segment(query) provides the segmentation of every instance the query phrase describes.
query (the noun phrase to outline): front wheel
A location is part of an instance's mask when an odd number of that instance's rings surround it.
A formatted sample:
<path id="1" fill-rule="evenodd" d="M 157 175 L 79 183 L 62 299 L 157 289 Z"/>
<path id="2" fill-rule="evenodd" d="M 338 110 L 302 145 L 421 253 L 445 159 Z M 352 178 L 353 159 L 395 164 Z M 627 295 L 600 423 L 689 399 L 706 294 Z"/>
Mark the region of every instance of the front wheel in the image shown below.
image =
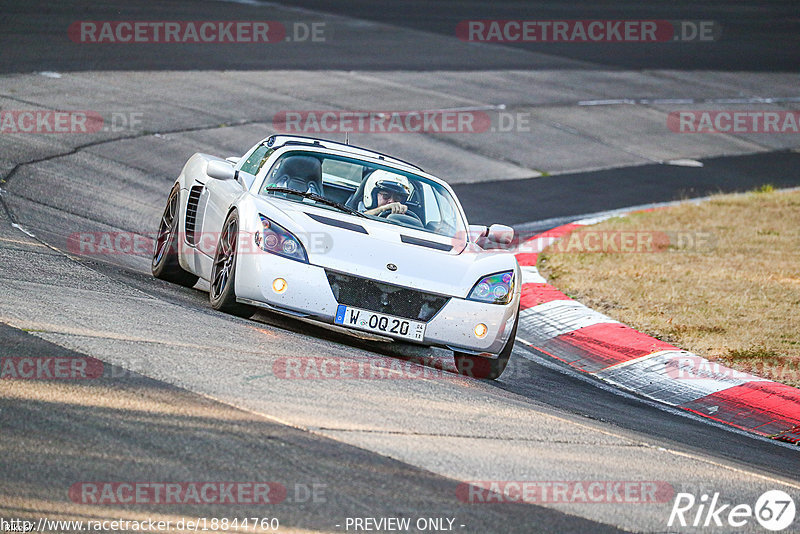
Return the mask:
<path id="1" fill-rule="evenodd" d="M 171 192 L 161 219 L 155 243 L 151 267 L 152 274 L 157 278 L 188 287 L 193 287 L 199 278 L 195 275 L 186 271 L 180 265 L 178 257 L 179 237 L 178 233 L 180 189 L 177 184 Z"/>
<path id="2" fill-rule="evenodd" d="M 255 311 L 253 307 L 236 302 L 235 287 L 235 277 L 239 229 L 237 213 L 234 209 L 229 215 L 226 220 L 217 245 L 211 274 L 210 287 L 210 304 L 214 309 L 245 318 L 251 317 Z"/>
<path id="3" fill-rule="evenodd" d="M 513 349 L 519 321 L 519 310 L 518 308 L 516 319 L 510 335 L 505 345 L 496 359 L 491 359 L 480 356 L 476 356 L 454 351 L 454 357 L 455 365 L 459 373 L 463 375 L 481 379 L 496 379 L 501 375 L 506 367 Z"/>

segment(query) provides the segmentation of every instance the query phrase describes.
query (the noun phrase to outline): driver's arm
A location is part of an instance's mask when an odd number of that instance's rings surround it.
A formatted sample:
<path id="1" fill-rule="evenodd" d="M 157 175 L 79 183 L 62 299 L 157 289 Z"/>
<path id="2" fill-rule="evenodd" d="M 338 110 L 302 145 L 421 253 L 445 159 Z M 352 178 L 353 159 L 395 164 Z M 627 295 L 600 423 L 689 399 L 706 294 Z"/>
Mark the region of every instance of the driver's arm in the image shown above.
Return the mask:
<path id="1" fill-rule="evenodd" d="M 406 213 L 407 209 L 406 205 L 400 202 L 394 202 L 387 204 L 371 209 L 364 212 L 366 214 L 375 216 L 379 215 L 385 211 L 390 211 L 394 214 L 402 214 Z"/>

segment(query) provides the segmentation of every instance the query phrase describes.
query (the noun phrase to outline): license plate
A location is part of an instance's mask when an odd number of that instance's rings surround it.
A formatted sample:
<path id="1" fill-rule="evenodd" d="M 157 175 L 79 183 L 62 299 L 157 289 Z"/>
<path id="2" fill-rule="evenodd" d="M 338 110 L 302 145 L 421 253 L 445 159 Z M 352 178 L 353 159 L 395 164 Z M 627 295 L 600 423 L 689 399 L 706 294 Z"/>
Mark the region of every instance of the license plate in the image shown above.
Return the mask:
<path id="1" fill-rule="evenodd" d="M 355 328 L 394 337 L 404 338 L 416 341 L 423 341 L 426 324 L 419 322 L 384 314 L 343 305 L 339 305 L 336 312 L 335 323 L 347 327 Z"/>

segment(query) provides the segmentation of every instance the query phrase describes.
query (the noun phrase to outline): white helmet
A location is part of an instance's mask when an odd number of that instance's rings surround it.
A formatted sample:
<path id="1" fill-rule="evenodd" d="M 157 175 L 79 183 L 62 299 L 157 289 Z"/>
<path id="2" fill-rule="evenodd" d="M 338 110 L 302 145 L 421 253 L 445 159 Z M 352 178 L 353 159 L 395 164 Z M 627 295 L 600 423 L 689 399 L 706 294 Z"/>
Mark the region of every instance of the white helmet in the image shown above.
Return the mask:
<path id="1" fill-rule="evenodd" d="M 378 206 L 377 195 L 379 191 L 389 191 L 394 194 L 404 197 L 403 201 L 407 201 L 411 196 L 413 192 L 413 187 L 405 176 L 390 172 L 382 169 L 374 170 L 367 180 L 364 189 L 363 202 L 366 209 L 371 209 Z"/>

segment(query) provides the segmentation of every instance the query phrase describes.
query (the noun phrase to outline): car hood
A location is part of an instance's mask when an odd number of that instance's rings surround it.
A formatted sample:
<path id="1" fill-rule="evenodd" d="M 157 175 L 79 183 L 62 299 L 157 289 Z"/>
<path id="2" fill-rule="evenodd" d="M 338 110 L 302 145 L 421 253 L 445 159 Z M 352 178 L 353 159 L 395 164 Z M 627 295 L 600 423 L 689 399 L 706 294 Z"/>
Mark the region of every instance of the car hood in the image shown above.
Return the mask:
<path id="1" fill-rule="evenodd" d="M 258 199 L 280 210 L 287 219 L 275 220 L 298 237 L 306 249 L 310 263 L 331 270 L 440 294 L 465 298 L 479 279 L 486 275 L 517 268 L 516 259 L 509 253 L 489 253 L 470 245 L 462 238 L 450 238 L 415 229 L 354 216 L 298 202 Z M 263 214 L 269 217 L 271 211 Z"/>

